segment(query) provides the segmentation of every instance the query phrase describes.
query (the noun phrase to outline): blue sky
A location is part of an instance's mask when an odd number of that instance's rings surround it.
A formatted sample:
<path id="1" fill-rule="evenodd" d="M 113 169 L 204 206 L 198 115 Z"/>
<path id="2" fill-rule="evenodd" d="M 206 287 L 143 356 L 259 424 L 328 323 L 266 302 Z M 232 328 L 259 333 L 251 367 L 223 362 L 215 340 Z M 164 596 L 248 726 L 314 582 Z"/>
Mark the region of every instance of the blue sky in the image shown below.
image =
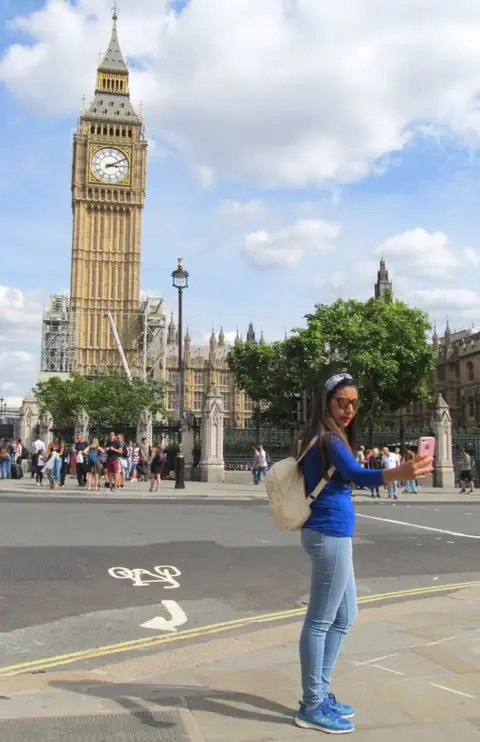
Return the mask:
<path id="1" fill-rule="evenodd" d="M 159 0 L 120 0 L 119 32 L 122 48 L 132 62 L 133 104 L 142 101 L 150 144 L 147 203 L 144 215 L 142 289 L 163 295 L 172 309 L 176 303 L 169 275 L 181 255 L 192 278 L 185 309 L 192 336 L 202 343 L 213 326 L 245 332 L 250 319 L 270 340 L 283 336 L 284 328 L 297 327 L 316 302 L 372 295 L 379 255 L 384 252 L 398 296 L 426 309 L 443 330 L 446 315 L 457 329 L 480 322 L 478 201 L 480 52 L 480 7 L 471 0 L 459 0 L 455 9 L 445 1 L 391 0 L 388 14 L 379 12 L 376 0 L 345 0 L 336 8 L 322 8 L 318 1 L 246 0 L 178 2 L 173 6 Z M 73 134 L 84 95 L 91 100 L 99 51 L 109 42 L 111 0 L 6 0 L 0 4 L 0 130 L 7 144 L 0 163 L 0 313 L 0 393 L 16 402 L 36 380 L 39 366 L 40 315 L 49 294 L 69 288 L 71 237 L 70 175 Z"/>

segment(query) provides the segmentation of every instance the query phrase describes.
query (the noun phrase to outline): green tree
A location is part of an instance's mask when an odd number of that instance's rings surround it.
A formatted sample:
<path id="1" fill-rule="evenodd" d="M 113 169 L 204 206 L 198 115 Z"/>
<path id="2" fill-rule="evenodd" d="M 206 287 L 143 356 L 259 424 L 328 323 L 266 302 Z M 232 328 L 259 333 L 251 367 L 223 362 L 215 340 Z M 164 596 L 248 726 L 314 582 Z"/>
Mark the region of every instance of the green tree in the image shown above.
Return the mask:
<path id="1" fill-rule="evenodd" d="M 34 392 L 42 412 L 49 411 L 53 418 L 55 426 L 61 428 L 70 428 L 77 416 L 84 408 L 89 416 L 91 428 L 100 428 L 124 426 L 136 426 L 141 408 L 148 407 L 153 415 L 164 412 L 164 383 L 156 380 L 133 377 L 132 382 L 119 370 L 113 370 L 107 373 L 88 379 L 76 373 L 65 379 L 54 377 L 37 385 Z"/>
<path id="2" fill-rule="evenodd" d="M 375 425 L 385 412 L 394 412 L 414 401 L 428 398 L 428 383 L 434 366 L 433 355 L 427 336 L 430 326 L 425 313 L 389 296 L 387 300 L 371 299 L 367 302 L 339 300 L 332 305 L 317 304 L 313 313 L 306 316 L 307 328 L 297 329 L 285 341 L 267 346 L 244 345 L 235 347 L 229 355 L 229 365 L 235 375 L 238 385 L 254 400 L 260 402 L 265 413 L 275 418 L 291 419 L 296 409 L 296 394 L 304 390 L 310 394 L 331 374 L 341 370 L 348 370 L 356 379 L 362 399 L 362 421 L 364 425 Z"/>

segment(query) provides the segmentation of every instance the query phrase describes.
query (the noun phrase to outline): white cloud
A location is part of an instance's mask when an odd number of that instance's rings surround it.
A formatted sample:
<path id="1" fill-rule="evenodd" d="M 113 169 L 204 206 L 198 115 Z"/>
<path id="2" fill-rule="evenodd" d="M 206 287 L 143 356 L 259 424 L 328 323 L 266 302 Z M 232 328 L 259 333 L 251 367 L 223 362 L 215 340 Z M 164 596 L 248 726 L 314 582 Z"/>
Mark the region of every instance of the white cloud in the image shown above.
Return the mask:
<path id="1" fill-rule="evenodd" d="M 264 217 L 266 211 L 266 207 L 263 201 L 259 199 L 254 199 L 246 201 L 224 200 L 220 202 L 218 209 L 218 213 L 221 219 L 228 221 L 237 221 L 255 219 Z"/>
<path id="2" fill-rule="evenodd" d="M 264 229 L 247 235 L 242 252 L 246 260 L 253 268 L 268 269 L 291 267 L 297 265 L 308 252 L 315 251 L 326 252 L 332 249 L 332 241 L 336 239 L 340 233 L 340 228 L 338 224 L 332 223 L 317 219 L 299 219 L 295 224 L 272 233 Z"/>
<path id="3" fill-rule="evenodd" d="M 480 63 L 480 4 L 474 0 L 393 0 L 382 4 L 375 0 L 344 0 L 340 3 L 284 0 L 191 0 L 182 13 L 172 11 L 167 0 L 123 0 L 120 27 L 122 46 L 137 62 L 132 78 L 136 100 L 144 99 L 150 134 L 180 150 L 196 170 L 203 184 L 210 187 L 218 175 L 270 185 L 305 186 L 319 183 L 350 182 L 389 166 L 393 153 L 401 151 L 414 135 L 433 138 L 445 131 L 478 148 L 480 129 L 480 113 L 477 103 Z M 29 103 L 36 112 L 73 115 L 78 109 L 82 93 L 92 91 L 98 50 L 107 44 L 111 0 L 79 0 L 74 6 L 66 0 L 47 0 L 40 11 L 16 19 L 12 26 L 28 39 L 10 46 L 0 64 L 0 77 L 17 97 Z"/>
<path id="4" fill-rule="evenodd" d="M 409 298 L 427 311 L 431 311 L 434 313 L 440 312 L 444 315 L 450 312 L 462 313 L 467 316 L 477 315 L 480 310 L 480 297 L 474 290 L 462 289 L 458 288 L 456 289 L 446 289 L 418 290 L 411 292 Z"/>
<path id="5" fill-rule="evenodd" d="M 424 278 L 437 280 L 450 279 L 453 271 L 459 266 L 458 260 L 452 250 L 447 246 L 448 240 L 446 235 L 441 232 L 431 233 L 422 228 L 417 228 L 410 231 L 391 237 L 375 249 L 376 255 L 384 255 L 387 261 L 397 269 L 399 274 L 411 279 Z"/>
<path id="6" fill-rule="evenodd" d="M 23 395 L 38 381 L 39 365 L 38 350 L 40 342 L 43 306 L 38 295 L 34 292 L 24 293 L 18 289 L 0 285 L 0 335 L 2 351 L 0 355 L 0 392 L 6 399 L 9 406 L 18 406 L 18 396 Z"/>
<path id="7" fill-rule="evenodd" d="M 478 251 L 470 247 L 467 247 L 462 251 L 463 257 L 467 264 L 475 268 L 480 267 L 480 255 Z"/>

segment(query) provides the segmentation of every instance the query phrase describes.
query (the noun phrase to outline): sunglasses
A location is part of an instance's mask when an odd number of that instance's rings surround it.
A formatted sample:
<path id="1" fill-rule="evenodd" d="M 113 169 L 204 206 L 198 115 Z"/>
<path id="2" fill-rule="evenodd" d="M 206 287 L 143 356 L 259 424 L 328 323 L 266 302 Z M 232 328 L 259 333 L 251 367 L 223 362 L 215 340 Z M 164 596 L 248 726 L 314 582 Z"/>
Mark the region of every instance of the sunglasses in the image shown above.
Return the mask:
<path id="1" fill-rule="evenodd" d="M 350 405 L 355 413 L 357 412 L 360 406 L 360 401 L 357 397 L 353 399 L 344 397 L 334 397 L 338 405 L 341 410 L 346 410 Z"/>

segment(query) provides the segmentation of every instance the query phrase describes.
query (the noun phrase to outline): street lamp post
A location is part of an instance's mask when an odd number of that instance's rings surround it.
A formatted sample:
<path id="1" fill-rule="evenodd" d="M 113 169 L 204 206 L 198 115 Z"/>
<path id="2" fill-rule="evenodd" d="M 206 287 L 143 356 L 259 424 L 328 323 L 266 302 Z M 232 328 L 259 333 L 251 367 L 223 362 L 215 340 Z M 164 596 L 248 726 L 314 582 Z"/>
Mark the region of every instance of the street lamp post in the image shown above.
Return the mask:
<path id="1" fill-rule="evenodd" d="M 2 397 L 0 399 L 0 422 L 4 424 L 6 414 L 6 410 L 7 406 L 5 399 Z"/>
<path id="2" fill-rule="evenodd" d="M 179 442 L 179 448 L 176 460 L 176 478 L 175 489 L 185 489 L 185 467 L 183 447 L 183 431 L 185 400 L 184 395 L 185 378 L 183 356 L 183 291 L 188 288 L 188 283 L 189 273 L 183 269 L 183 260 L 178 257 L 178 262 L 177 269 L 172 273 L 173 285 L 178 291 L 178 366 L 180 381 L 180 396 L 179 415 L 180 419 Z"/>

